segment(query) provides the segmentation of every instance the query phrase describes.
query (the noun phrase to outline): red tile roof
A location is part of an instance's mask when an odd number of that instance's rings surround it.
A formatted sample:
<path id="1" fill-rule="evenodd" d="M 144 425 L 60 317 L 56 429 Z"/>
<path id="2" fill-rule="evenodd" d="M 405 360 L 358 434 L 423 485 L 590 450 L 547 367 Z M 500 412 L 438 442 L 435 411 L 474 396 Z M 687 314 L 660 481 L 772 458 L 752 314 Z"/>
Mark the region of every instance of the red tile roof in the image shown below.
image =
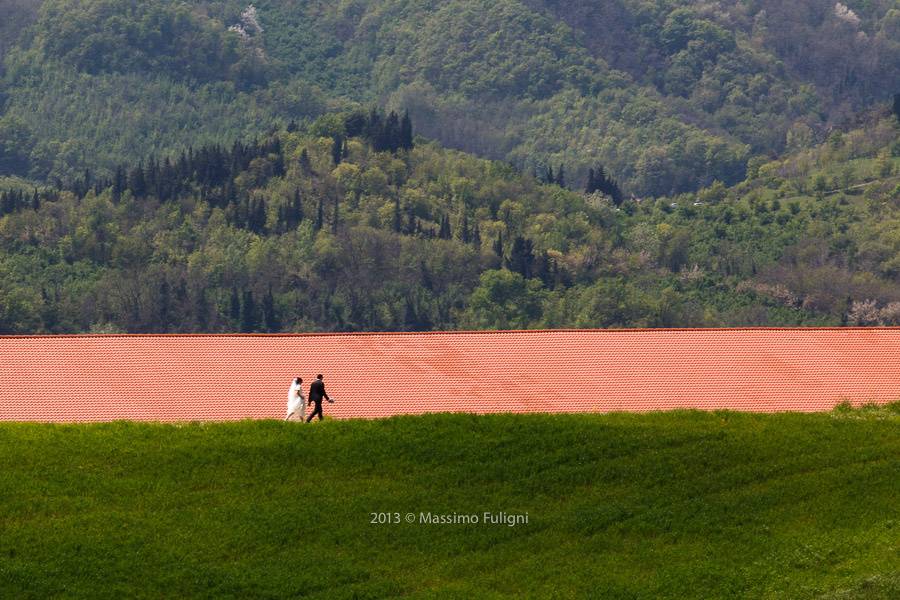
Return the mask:
<path id="1" fill-rule="evenodd" d="M 325 404 L 326 414 L 336 418 L 373 417 L 430 412 L 544 412 L 643 411 L 685 408 L 760 411 L 813 411 L 829 409 L 842 400 L 886 402 L 900 399 L 900 328 L 819 328 L 811 329 L 620 330 L 307 335 L 129 335 L 0 337 L 0 420 L 66 421 L 147 420 L 172 421 L 283 417 L 291 377 L 303 376 L 305 389 L 318 372 L 325 374 L 326 387 L 336 404 Z"/>

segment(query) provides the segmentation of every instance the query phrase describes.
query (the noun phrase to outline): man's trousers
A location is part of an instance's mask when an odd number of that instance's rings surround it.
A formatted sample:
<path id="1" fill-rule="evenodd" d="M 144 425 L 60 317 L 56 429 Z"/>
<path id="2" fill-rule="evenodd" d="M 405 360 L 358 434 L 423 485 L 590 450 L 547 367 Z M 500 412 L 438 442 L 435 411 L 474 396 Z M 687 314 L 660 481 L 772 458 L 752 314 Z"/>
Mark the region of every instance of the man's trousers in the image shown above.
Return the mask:
<path id="1" fill-rule="evenodd" d="M 306 421 L 308 424 L 317 414 L 319 417 L 319 421 L 323 420 L 323 410 L 321 401 L 314 401 L 315 408 L 309 416 Z"/>

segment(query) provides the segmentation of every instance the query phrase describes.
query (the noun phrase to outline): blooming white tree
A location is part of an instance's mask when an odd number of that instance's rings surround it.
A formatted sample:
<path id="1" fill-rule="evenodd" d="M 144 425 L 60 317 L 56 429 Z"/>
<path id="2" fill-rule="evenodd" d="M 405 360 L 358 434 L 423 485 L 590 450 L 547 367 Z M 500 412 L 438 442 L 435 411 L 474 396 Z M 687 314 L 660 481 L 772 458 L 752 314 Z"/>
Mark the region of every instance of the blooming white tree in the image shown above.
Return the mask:
<path id="1" fill-rule="evenodd" d="M 880 321 L 885 324 L 892 325 L 900 324 L 900 302 L 891 302 L 880 310 Z"/>
<path id="2" fill-rule="evenodd" d="M 235 32 L 245 41 L 249 41 L 251 37 L 261 34 L 264 30 L 259 22 L 257 10 L 255 6 L 250 4 L 241 12 L 240 23 L 232 25 L 228 28 L 231 31 Z"/>
<path id="3" fill-rule="evenodd" d="M 837 2 L 834 7 L 834 15 L 839 19 L 855 27 L 859 26 L 861 20 L 854 11 L 844 4 L 840 2 Z"/>
<path id="4" fill-rule="evenodd" d="M 242 40 L 247 41 L 251 38 L 242 25 L 233 25 L 228 28 L 228 30 L 236 33 L 240 36 Z"/>
<path id="5" fill-rule="evenodd" d="M 249 4 L 241 14 L 241 22 L 245 31 L 251 34 L 256 35 L 260 34 L 264 31 L 258 20 L 257 8 L 252 4 Z"/>
<path id="6" fill-rule="evenodd" d="M 862 301 L 854 301 L 851 306 L 848 315 L 848 321 L 853 324 L 858 325 L 867 325 L 880 324 L 881 320 L 881 316 L 875 300 L 870 299 Z"/>

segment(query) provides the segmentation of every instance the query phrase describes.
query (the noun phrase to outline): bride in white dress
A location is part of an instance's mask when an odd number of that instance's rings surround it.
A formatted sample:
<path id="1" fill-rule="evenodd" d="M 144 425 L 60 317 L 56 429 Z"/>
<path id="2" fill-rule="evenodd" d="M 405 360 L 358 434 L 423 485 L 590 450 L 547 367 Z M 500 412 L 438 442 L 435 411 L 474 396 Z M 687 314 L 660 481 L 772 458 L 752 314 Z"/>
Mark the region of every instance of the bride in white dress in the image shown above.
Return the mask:
<path id="1" fill-rule="evenodd" d="M 288 396 L 286 421 L 291 420 L 292 416 L 297 416 L 302 423 L 305 417 L 305 400 L 302 389 L 302 378 L 299 377 L 294 379 L 289 389 Z"/>

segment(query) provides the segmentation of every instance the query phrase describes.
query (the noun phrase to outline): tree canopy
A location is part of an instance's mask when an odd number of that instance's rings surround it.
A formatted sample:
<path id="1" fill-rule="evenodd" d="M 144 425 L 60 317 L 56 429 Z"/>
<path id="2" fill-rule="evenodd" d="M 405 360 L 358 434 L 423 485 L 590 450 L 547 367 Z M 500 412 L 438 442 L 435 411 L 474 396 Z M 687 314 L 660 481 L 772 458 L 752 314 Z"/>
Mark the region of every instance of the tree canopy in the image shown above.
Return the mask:
<path id="1" fill-rule="evenodd" d="M 752 163 L 752 177 L 732 188 L 718 182 L 697 192 L 648 201 L 614 197 L 601 189 L 574 191 L 515 170 L 508 164 L 483 160 L 418 139 L 413 148 L 379 149 L 376 123 L 393 121 L 388 113 L 336 113 L 304 127 L 225 146 L 213 144 L 117 166 L 109 176 L 88 170 L 56 185 L 39 185 L 17 178 L 0 179 L 0 332 L 166 332 L 411 330 L 481 328 L 859 324 L 900 324 L 900 243 L 896 237 L 900 164 L 899 126 L 892 117 L 873 117 L 863 128 L 832 136 L 825 144 L 773 161 Z M 334 135 L 342 137 L 337 165 Z"/>

